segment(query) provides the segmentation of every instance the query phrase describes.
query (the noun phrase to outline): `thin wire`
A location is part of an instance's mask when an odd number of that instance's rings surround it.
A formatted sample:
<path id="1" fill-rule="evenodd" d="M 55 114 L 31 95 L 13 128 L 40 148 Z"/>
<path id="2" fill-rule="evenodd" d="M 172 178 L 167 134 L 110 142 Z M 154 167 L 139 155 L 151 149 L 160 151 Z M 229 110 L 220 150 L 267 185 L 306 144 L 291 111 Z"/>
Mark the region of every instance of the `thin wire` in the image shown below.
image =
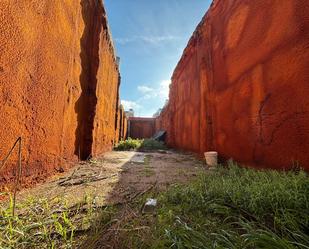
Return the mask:
<path id="1" fill-rule="evenodd" d="M 21 139 L 21 137 L 19 137 L 14 144 L 9 153 L 8 153 L 6 157 L 3 161 L 1 167 L 0 165 L 0 170 L 4 167 L 7 162 L 8 159 L 11 155 L 14 149 L 17 144 Z"/>
<path id="2" fill-rule="evenodd" d="M 22 172 L 21 154 L 22 144 L 22 139 L 20 136 L 19 141 L 18 158 L 18 171 L 16 180 L 15 185 L 13 200 L 13 216 L 15 216 L 16 199 L 17 191 L 20 184 L 20 179 Z"/>
<path id="3" fill-rule="evenodd" d="M 9 152 L 5 158 L 2 162 L 2 165 L 0 166 L 0 170 L 5 166 L 14 149 L 19 142 L 18 154 L 17 171 L 17 176 L 15 180 L 15 185 L 13 199 L 13 208 L 12 215 L 15 216 L 16 199 L 17 191 L 18 187 L 20 183 L 20 179 L 22 172 L 22 139 L 23 138 L 19 137 L 14 144 Z"/>

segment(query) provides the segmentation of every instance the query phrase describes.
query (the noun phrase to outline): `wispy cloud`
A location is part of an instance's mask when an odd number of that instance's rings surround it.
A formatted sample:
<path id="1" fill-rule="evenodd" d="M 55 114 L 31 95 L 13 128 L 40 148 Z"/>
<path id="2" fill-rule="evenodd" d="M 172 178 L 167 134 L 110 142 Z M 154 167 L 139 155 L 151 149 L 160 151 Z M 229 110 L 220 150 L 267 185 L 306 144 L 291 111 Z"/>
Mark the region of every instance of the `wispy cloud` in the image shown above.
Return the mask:
<path id="1" fill-rule="evenodd" d="M 137 100 L 133 101 L 129 100 L 121 100 L 121 104 L 123 105 L 125 110 L 133 109 L 137 115 L 150 116 L 151 116 L 158 110 L 155 110 L 152 106 L 151 108 L 151 103 L 157 102 L 162 108 L 168 98 L 169 92 L 169 88 L 171 81 L 169 80 L 162 80 L 161 82 L 157 83 L 154 87 L 147 85 L 140 85 L 136 88 L 140 94 L 140 96 Z"/>
<path id="2" fill-rule="evenodd" d="M 128 100 L 121 100 L 121 104 L 122 104 L 125 110 L 133 109 L 136 110 L 141 108 L 141 107 L 137 102 Z"/>
<path id="3" fill-rule="evenodd" d="M 137 88 L 138 91 L 144 94 L 151 93 L 155 90 L 154 89 L 150 87 L 143 85 L 139 86 Z"/>
<path id="4" fill-rule="evenodd" d="M 155 45 L 164 42 L 173 41 L 182 39 L 182 37 L 178 36 L 168 35 L 166 36 L 134 36 L 130 37 L 116 38 L 114 39 L 116 43 L 123 45 L 125 45 L 129 43 L 140 42 L 142 42 Z"/>
<path id="5" fill-rule="evenodd" d="M 141 98 L 141 100 L 151 99 L 158 98 L 163 101 L 166 101 L 164 100 L 168 99 L 169 91 L 169 86 L 171 82 L 170 80 L 162 80 L 157 87 L 150 87 L 145 85 L 141 85 L 137 87 L 137 90 L 143 95 Z"/>

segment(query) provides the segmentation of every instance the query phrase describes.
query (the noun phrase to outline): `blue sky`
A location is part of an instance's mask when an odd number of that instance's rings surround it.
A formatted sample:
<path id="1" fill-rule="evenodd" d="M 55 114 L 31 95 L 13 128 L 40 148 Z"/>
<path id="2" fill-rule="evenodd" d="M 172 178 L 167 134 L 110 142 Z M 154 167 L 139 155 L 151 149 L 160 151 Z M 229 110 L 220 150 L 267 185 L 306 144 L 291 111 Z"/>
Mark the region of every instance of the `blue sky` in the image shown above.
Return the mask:
<path id="1" fill-rule="evenodd" d="M 209 0 L 104 0 L 110 26 L 117 54 L 120 58 L 120 68 L 122 80 L 120 92 L 122 103 L 126 109 L 131 108 L 135 109 L 135 116 L 152 116 L 159 108 L 163 106 L 168 96 L 169 84 L 173 71 L 177 64 L 188 41 L 196 27 L 208 9 L 211 1 Z"/>

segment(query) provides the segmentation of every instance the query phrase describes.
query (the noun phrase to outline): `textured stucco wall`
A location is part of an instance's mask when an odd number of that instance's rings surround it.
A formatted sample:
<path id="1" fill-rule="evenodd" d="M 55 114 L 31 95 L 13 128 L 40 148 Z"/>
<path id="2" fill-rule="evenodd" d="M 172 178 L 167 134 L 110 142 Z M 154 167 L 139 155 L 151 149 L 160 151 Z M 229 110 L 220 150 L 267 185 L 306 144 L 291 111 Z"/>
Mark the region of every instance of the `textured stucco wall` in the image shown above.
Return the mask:
<path id="1" fill-rule="evenodd" d="M 128 133 L 128 120 L 124 113 L 123 127 L 122 134 L 122 138 L 123 140 L 127 139 Z"/>
<path id="2" fill-rule="evenodd" d="M 154 118 L 131 117 L 130 117 L 128 121 L 129 123 L 129 127 L 128 136 L 134 139 L 137 139 L 150 138 L 155 134 L 156 128 L 156 119 Z"/>
<path id="3" fill-rule="evenodd" d="M 121 105 L 119 109 L 119 126 L 118 130 L 119 134 L 119 140 L 125 140 L 127 137 L 127 125 L 128 121 L 126 116 L 125 113 L 123 106 Z"/>
<path id="4" fill-rule="evenodd" d="M 287 0 L 283 1 L 263 0 L 256 1 L 242 0 L 215 0 L 193 35 L 173 75 L 169 103 L 162 113 L 157 122 L 157 127 L 166 129 L 168 133 L 167 141 L 170 146 L 200 153 L 209 150 L 216 150 L 225 158 L 232 158 L 242 163 L 260 167 L 289 168 L 294 162 L 298 162 L 304 167 L 309 169 L 309 66 L 309 21 L 308 17 L 309 9 L 309 2 L 305 0 Z"/>
<path id="5" fill-rule="evenodd" d="M 109 36 L 105 12 L 100 0 L 63 0 L 59 1 L 41 0 L 22 0 L 18 1 L 2 0 L 0 4 L 0 150 L 0 159 L 4 158 L 10 147 L 18 137 L 22 136 L 24 140 L 23 151 L 23 171 L 24 185 L 35 183 L 56 172 L 61 171 L 80 156 L 84 158 L 91 154 L 98 154 L 111 148 L 115 138 L 115 114 L 118 101 L 119 74 L 115 59 L 114 50 Z M 8 183 L 14 179 L 14 171 L 12 166 L 15 162 L 17 156 L 13 156 L 6 168 L 0 172 L 1 183 Z"/>

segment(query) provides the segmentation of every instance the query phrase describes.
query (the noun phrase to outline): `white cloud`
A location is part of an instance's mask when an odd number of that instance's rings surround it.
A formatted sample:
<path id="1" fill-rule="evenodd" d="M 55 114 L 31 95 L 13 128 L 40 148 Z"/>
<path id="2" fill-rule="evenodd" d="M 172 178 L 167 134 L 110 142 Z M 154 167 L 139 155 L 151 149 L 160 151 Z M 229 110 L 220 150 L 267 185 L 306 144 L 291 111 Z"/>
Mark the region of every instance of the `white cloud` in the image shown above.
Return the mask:
<path id="1" fill-rule="evenodd" d="M 169 86 L 171 82 L 170 80 L 164 80 L 160 82 L 158 86 L 153 88 L 145 85 L 141 85 L 137 87 L 137 90 L 141 93 L 144 95 L 141 98 L 141 100 L 156 98 L 158 98 L 164 101 L 167 99 L 168 99 L 169 91 Z"/>
<path id="2" fill-rule="evenodd" d="M 151 87 L 147 85 L 141 85 L 137 87 L 138 92 L 140 92 L 141 96 L 141 97 L 133 101 L 129 100 L 121 100 L 121 104 L 122 104 L 125 110 L 133 109 L 135 112 L 136 116 L 146 116 L 151 117 L 157 110 L 158 109 L 154 108 L 153 103 L 159 104 L 161 108 L 162 107 L 163 107 L 165 103 L 168 98 L 169 92 L 169 86 L 171 82 L 170 80 L 162 80 L 162 81 L 158 83 L 153 87 Z"/>
<path id="3" fill-rule="evenodd" d="M 160 94 L 161 98 L 166 99 L 168 99 L 169 95 L 169 87 L 171 83 L 171 81 L 169 80 L 164 80 L 160 82 L 159 92 L 159 96 Z"/>
<path id="4" fill-rule="evenodd" d="M 122 104 L 125 110 L 133 109 L 135 110 L 141 108 L 141 106 L 137 103 L 134 101 L 125 100 L 121 100 L 121 104 Z"/>
<path id="5" fill-rule="evenodd" d="M 138 91 L 142 92 L 140 93 L 146 93 L 144 94 L 151 92 L 153 92 L 154 89 L 147 86 L 142 85 L 137 87 Z"/>
<path id="6" fill-rule="evenodd" d="M 114 40 L 115 42 L 120 44 L 123 45 L 124 45 L 133 41 L 132 38 L 114 38 Z"/>
<path id="7" fill-rule="evenodd" d="M 129 43 L 141 41 L 147 43 L 153 44 L 155 45 L 160 43 L 165 42 L 171 41 L 178 40 L 182 39 L 182 37 L 170 35 L 166 35 L 168 36 L 138 36 L 119 38 L 115 38 L 114 40 L 118 43 L 122 45 L 125 45 Z"/>

